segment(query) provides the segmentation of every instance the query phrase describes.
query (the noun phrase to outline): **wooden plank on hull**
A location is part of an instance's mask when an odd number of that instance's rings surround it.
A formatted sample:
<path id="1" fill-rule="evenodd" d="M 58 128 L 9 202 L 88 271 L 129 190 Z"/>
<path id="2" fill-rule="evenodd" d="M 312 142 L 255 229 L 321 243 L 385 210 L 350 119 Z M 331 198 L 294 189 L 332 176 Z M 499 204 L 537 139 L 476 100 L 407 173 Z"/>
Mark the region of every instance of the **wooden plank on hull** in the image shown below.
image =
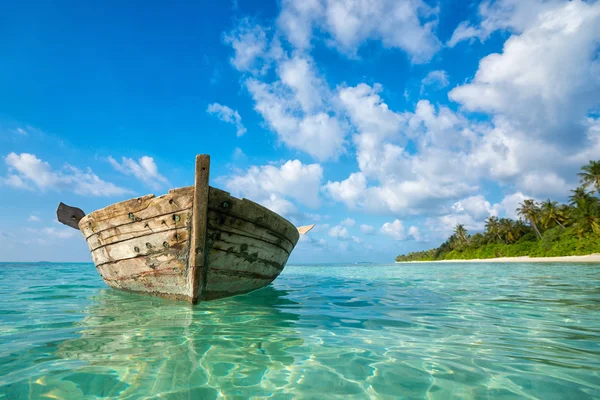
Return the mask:
<path id="1" fill-rule="evenodd" d="M 100 210 L 91 213 L 81 219 L 79 223 L 79 227 L 86 239 L 95 234 L 101 233 L 102 231 L 116 227 L 146 220 L 160 216 L 191 208 L 193 199 L 192 192 L 186 188 L 182 188 L 159 197 L 149 195 L 115 204 Z"/>
<path id="2" fill-rule="evenodd" d="M 188 262 L 187 281 L 189 300 L 192 304 L 196 304 L 201 297 L 202 291 L 206 284 L 208 256 L 207 217 L 209 197 L 209 187 L 210 155 L 197 155 L 196 162 L 195 179 L 193 201 L 192 224 Z"/>
<path id="3" fill-rule="evenodd" d="M 245 256 L 251 260 L 253 258 L 259 258 L 271 262 L 280 263 L 282 259 L 289 257 L 289 253 L 280 247 L 260 240 L 234 234 L 228 234 L 221 232 L 214 232 L 210 229 L 211 239 L 211 249 L 216 249 L 227 252 L 240 254 Z"/>
<path id="4" fill-rule="evenodd" d="M 172 228 L 172 229 L 145 236 L 129 239 L 125 241 L 107 245 L 91 251 L 92 258 L 96 266 L 117 261 L 137 258 L 153 254 L 162 254 L 177 258 L 182 257 L 181 253 L 188 249 L 188 231 L 184 229 Z"/>
<path id="5" fill-rule="evenodd" d="M 186 209 L 161 216 L 157 216 L 149 219 L 136 222 L 107 229 L 99 233 L 92 235 L 87 239 L 90 250 L 94 250 L 100 247 L 132 239 L 151 235 L 151 234 L 173 229 L 178 228 L 185 231 L 189 228 L 191 213 L 191 209 Z"/>
<path id="6" fill-rule="evenodd" d="M 295 246 L 299 238 L 299 234 L 296 227 L 284 218 L 262 206 L 249 200 L 245 199 L 240 200 L 232 196 L 227 192 L 211 187 L 209 201 L 209 209 L 214 210 L 220 213 L 245 220 L 259 227 L 268 229 L 278 236 L 283 236 Z"/>
<path id="7" fill-rule="evenodd" d="M 244 237 L 254 238 L 279 247 L 289 253 L 293 250 L 294 246 L 291 241 L 283 236 L 277 234 L 270 230 L 243 219 L 231 216 L 209 209 L 208 214 L 208 228 L 211 230 L 217 230 L 224 234 L 235 234 Z"/>

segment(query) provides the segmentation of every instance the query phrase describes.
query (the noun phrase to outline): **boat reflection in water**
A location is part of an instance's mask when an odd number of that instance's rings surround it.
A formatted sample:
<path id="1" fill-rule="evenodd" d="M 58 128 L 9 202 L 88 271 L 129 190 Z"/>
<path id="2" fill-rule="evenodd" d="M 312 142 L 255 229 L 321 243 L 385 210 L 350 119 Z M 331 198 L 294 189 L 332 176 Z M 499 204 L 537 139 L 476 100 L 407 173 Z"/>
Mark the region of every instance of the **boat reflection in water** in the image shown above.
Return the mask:
<path id="1" fill-rule="evenodd" d="M 252 294 L 206 303 L 195 307 L 179 302 L 106 290 L 93 298 L 93 303 L 86 311 L 87 316 L 80 322 L 80 337 L 62 342 L 56 355 L 66 361 L 80 360 L 81 367 L 55 375 L 61 382 L 45 383 L 59 391 L 52 394 L 65 398 L 95 398 L 99 396 L 126 398 L 140 398 L 160 394 L 162 398 L 213 398 L 226 394 L 238 396 L 251 387 L 253 393 L 268 395 L 273 393 L 274 385 L 286 386 L 294 358 L 291 350 L 305 344 L 293 326 L 300 317 L 292 311 L 298 304 L 286 298 L 287 292 L 269 286 Z"/>

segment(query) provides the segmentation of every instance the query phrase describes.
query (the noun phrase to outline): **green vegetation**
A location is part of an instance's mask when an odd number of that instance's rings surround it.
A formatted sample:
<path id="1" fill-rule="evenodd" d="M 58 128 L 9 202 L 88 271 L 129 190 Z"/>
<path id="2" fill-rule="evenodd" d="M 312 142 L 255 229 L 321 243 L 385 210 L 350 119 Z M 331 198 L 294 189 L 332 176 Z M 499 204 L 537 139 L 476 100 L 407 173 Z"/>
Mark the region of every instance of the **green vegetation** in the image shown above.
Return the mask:
<path id="1" fill-rule="evenodd" d="M 543 257 L 581 255 L 600 253 L 600 198 L 596 196 L 600 193 L 600 161 L 590 161 L 578 175 L 581 186 L 572 191 L 568 204 L 560 204 L 549 199 L 541 203 L 526 198 L 516 211 L 521 218 L 516 220 L 491 216 L 486 220 L 484 232 L 471 235 L 461 223 L 456 226 L 452 235 L 438 248 L 398 256 L 395 261 L 429 261 L 455 259 L 482 259 L 500 257 L 515 257 L 520 256 Z"/>

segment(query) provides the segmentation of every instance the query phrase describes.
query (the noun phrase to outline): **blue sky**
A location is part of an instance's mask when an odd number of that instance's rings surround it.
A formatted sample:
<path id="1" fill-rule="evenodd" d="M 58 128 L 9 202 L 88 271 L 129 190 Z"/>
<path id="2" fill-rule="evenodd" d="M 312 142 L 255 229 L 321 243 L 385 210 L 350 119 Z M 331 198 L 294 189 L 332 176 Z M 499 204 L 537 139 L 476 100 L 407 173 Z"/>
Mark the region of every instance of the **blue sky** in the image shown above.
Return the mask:
<path id="1" fill-rule="evenodd" d="M 3 5 L 0 27 L 0 259 L 14 261 L 89 261 L 90 257 L 83 237 L 55 221 L 55 209 L 60 200 L 89 212 L 125 199 L 193 183 L 194 155 L 207 152 L 212 157 L 211 184 L 279 211 L 298 226 L 315 222 L 318 226 L 300 242 L 290 262 L 392 261 L 396 254 L 438 246 L 459 222 L 472 231 L 481 230 L 488 215 L 513 216 L 515 207 L 525 198 L 564 200 L 577 181 L 575 174 L 581 165 L 600 157 L 600 2 L 495 0 L 490 2 L 373 0 L 239 1 L 231 2 L 156 2 L 15 2 Z"/>

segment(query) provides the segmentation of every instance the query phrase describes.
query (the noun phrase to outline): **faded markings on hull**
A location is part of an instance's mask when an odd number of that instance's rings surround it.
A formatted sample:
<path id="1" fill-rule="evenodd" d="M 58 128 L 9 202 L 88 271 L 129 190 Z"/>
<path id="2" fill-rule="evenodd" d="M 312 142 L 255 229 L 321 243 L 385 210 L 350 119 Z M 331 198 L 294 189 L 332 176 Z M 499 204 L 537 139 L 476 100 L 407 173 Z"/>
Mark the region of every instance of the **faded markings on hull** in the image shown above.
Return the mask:
<path id="1" fill-rule="evenodd" d="M 215 249 L 230 253 L 235 253 L 244 255 L 250 261 L 255 258 L 259 258 L 269 262 L 281 263 L 282 257 L 287 258 L 290 254 L 285 250 L 278 246 L 253 238 L 215 231 L 210 230 L 211 237 L 211 249 Z"/>
<path id="2" fill-rule="evenodd" d="M 208 229 L 220 231 L 224 234 L 232 234 L 254 239 L 258 239 L 267 243 L 280 247 L 289 253 L 293 250 L 294 246 L 285 236 L 279 235 L 275 232 L 267 228 L 257 225 L 242 218 L 225 215 L 220 211 L 209 210 L 208 217 Z"/>
<path id="3" fill-rule="evenodd" d="M 191 208 L 193 200 L 191 191 L 187 188 L 182 188 L 159 197 L 154 197 L 154 195 L 149 195 L 115 204 L 89 214 L 80 220 L 79 227 L 86 239 L 95 233 L 100 233 L 105 230 L 145 220 Z"/>
<path id="4" fill-rule="evenodd" d="M 168 230 L 151 234 L 146 236 L 129 239 L 125 241 L 100 247 L 91 252 L 94 263 L 98 266 L 106 263 L 142 257 L 154 254 L 159 254 L 170 258 L 187 257 L 185 252 L 188 248 L 188 240 L 189 234 L 187 229 L 177 228 L 173 228 Z"/>
<path id="5" fill-rule="evenodd" d="M 148 236 L 155 233 L 176 229 L 187 230 L 189 226 L 190 220 L 191 210 L 188 209 L 167 214 L 163 216 L 158 216 L 145 220 L 123 225 L 105 230 L 100 233 L 91 235 L 87 240 L 91 251 L 107 245 L 126 241 L 130 239 L 138 238 Z"/>
<path id="6" fill-rule="evenodd" d="M 231 196 L 227 192 L 211 187 L 209 199 L 209 209 L 213 210 L 217 210 L 221 213 L 248 221 L 259 227 L 265 228 L 279 235 L 283 236 L 295 245 L 299 238 L 299 234 L 295 226 L 277 214 L 263 207 L 258 204 L 246 199 L 241 200 Z M 224 203 L 227 203 L 227 207 L 224 207 Z"/>
<path id="7" fill-rule="evenodd" d="M 185 278 L 185 261 L 171 255 L 161 254 L 154 254 L 137 258 L 117 261 L 104 264 L 97 267 L 102 277 L 109 286 L 130 291 L 143 292 L 155 292 L 165 294 L 177 294 L 184 295 L 186 291 Z"/>

